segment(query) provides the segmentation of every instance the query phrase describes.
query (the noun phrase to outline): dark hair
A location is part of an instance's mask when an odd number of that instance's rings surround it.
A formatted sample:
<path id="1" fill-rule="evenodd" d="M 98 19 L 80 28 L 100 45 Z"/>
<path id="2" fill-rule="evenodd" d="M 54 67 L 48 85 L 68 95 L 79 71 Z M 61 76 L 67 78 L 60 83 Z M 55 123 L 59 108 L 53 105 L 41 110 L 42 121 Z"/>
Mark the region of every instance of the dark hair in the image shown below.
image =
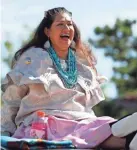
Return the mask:
<path id="1" fill-rule="evenodd" d="M 71 18 L 72 14 L 72 13 L 68 11 L 68 10 L 63 7 L 56 7 L 58 8 L 54 8 L 49 10 L 45 12 L 45 15 L 41 22 L 37 28 L 32 39 L 29 42 L 16 52 L 13 58 L 12 63 L 12 69 L 14 66 L 15 62 L 19 59 L 21 55 L 31 47 L 33 46 L 36 47 L 44 48 L 44 46 L 45 42 L 49 39 L 48 38 L 44 32 L 45 27 L 50 28 L 55 19 L 56 15 L 63 13 L 67 13 Z M 75 50 L 82 50 L 83 54 L 88 56 L 89 56 L 88 50 L 89 51 L 87 47 L 86 47 L 82 44 L 80 32 L 78 28 L 74 22 L 73 23 L 75 33 L 74 31 L 74 37 L 73 41 L 75 42 Z M 92 54 L 92 59 L 91 61 L 93 65 L 93 60 L 95 63 L 95 56 L 94 58 Z M 91 53 L 90 54 L 91 56 Z"/>

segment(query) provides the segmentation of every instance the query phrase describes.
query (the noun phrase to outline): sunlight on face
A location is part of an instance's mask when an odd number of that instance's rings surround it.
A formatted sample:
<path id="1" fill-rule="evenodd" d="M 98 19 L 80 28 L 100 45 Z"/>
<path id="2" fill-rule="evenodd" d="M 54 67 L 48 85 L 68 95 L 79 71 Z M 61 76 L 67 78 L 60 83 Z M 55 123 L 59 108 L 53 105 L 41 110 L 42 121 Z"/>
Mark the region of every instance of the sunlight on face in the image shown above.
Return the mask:
<path id="1" fill-rule="evenodd" d="M 49 37 L 52 43 L 52 46 L 55 48 L 53 49 L 67 50 L 71 43 L 74 37 L 74 29 L 72 21 L 72 18 L 66 13 L 60 13 L 62 14 L 58 14 L 55 19 L 48 32 L 49 32 Z"/>

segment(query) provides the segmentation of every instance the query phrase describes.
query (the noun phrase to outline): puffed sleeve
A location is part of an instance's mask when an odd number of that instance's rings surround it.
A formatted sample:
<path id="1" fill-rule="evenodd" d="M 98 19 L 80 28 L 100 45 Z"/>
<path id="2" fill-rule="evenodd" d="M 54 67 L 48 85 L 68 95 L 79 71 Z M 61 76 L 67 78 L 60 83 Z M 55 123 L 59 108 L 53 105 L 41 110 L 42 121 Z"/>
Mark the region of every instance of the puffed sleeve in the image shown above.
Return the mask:
<path id="1" fill-rule="evenodd" d="M 7 73 L 7 74 L 3 81 L 2 79 L 1 88 L 3 92 L 2 99 L 3 102 L 1 114 L 2 118 L 1 125 L 2 132 L 7 133 L 13 134 L 16 129 L 15 120 L 15 118 L 19 109 L 21 102 L 21 101 L 25 95 L 26 95 L 29 90 L 28 85 L 31 84 L 36 83 L 34 84 L 43 83 L 45 87 L 48 87 L 48 74 L 50 74 L 51 69 L 47 67 L 52 66 L 52 62 L 47 52 L 44 51 L 40 48 L 31 47 L 30 49 L 23 53 L 12 70 L 11 71 Z"/>
<path id="2" fill-rule="evenodd" d="M 101 87 L 101 84 L 105 83 L 107 80 L 107 78 L 105 76 L 99 75 L 91 68 L 90 67 L 90 71 L 92 75 L 91 84 L 89 87 L 90 92 L 91 96 L 91 103 L 93 104 L 92 107 L 99 103 L 100 102 L 106 99 L 105 98 L 103 91 Z"/>
<path id="3" fill-rule="evenodd" d="M 14 85 L 16 84 L 12 84 L 8 86 L 6 90 L 2 95 L 2 99 L 3 103 L 1 111 L 1 134 L 4 135 L 12 135 L 15 131 L 16 130 L 15 119 L 17 113 L 20 106 L 21 100 L 26 94 L 28 89 L 27 86 L 24 85 L 20 86 Z"/>
<path id="4" fill-rule="evenodd" d="M 51 71 L 50 66 L 52 66 L 52 62 L 47 52 L 42 50 L 41 48 L 35 48 L 33 47 L 31 48 L 22 54 L 18 61 L 16 63 L 15 67 L 7 74 L 5 79 L 2 82 L 2 87 L 1 85 L 2 91 L 5 91 L 10 84 L 14 84 L 20 86 L 25 84 L 26 85 L 34 83 L 43 83 L 48 86 L 47 79 L 48 73 L 49 75 L 52 70 Z"/>
<path id="5" fill-rule="evenodd" d="M 106 77 L 98 75 L 94 69 L 79 62 L 78 63 L 78 67 L 79 73 L 78 78 L 78 82 L 85 91 L 87 99 L 86 102 L 87 109 L 88 108 L 90 109 L 100 102 L 104 100 L 105 100 L 104 94 L 101 88 L 101 85 L 100 84 L 104 83 L 107 79 Z"/>

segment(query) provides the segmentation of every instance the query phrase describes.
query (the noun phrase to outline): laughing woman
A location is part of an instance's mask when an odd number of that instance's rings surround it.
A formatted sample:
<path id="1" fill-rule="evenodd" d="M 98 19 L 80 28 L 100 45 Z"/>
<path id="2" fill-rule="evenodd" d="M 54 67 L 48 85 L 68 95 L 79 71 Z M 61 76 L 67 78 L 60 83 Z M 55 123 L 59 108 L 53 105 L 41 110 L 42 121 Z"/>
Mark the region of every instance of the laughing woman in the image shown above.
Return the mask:
<path id="1" fill-rule="evenodd" d="M 96 61 L 89 48 L 83 44 L 80 36 L 80 32 L 72 19 L 72 13 L 62 7 L 58 7 L 49 10 L 45 12 L 45 15 L 37 29 L 32 40 L 17 52 L 14 57 L 12 65 L 12 69 L 7 75 L 2 84 L 2 88 L 3 92 L 2 99 L 4 101 L 4 105 L 2 109 L 2 120 L 1 118 L 2 126 L 1 125 L 2 135 L 7 135 L 19 138 L 29 138 L 29 128 L 37 111 L 42 111 L 46 113 L 47 125 L 47 140 L 71 140 L 77 148 L 93 148 L 98 146 L 110 148 L 124 148 L 125 143 L 125 139 L 112 136 L 110 124 L 116 120 L 107 116 L 100 117 L 96 117 L 92 109 L 92 107 L 99 103 L 100 101 L 104 100 L 104 96 L 100 87 L 100 83 L 104 80 L 103 77 L 99 76 L 94 66 Z M 87 60 L 88 63 L 83 63 L 83 59 Z"/>

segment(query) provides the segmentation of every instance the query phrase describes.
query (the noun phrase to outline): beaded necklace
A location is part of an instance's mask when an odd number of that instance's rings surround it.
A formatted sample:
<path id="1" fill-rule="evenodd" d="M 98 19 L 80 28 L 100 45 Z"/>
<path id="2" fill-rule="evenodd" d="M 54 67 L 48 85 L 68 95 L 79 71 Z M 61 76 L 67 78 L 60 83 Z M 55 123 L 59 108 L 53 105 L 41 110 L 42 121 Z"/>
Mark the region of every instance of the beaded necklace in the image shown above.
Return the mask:
<path id="1" fill-rule="evenodd" d="M 71 48 L 69 48 L 67 59 L 66 61 L 67 65 L 67 69 L 65 70 L 62 68 L 60 60 L 55 51 L 53 48 L 53 47 L 50 46 L 47 50 L 52 60 L 56 70 L 62 81 L 67 88 L 73 88 L 74 86 L 77 82 L 77 74 L 76 59 L 74 54 L 73 53 Z"/>

